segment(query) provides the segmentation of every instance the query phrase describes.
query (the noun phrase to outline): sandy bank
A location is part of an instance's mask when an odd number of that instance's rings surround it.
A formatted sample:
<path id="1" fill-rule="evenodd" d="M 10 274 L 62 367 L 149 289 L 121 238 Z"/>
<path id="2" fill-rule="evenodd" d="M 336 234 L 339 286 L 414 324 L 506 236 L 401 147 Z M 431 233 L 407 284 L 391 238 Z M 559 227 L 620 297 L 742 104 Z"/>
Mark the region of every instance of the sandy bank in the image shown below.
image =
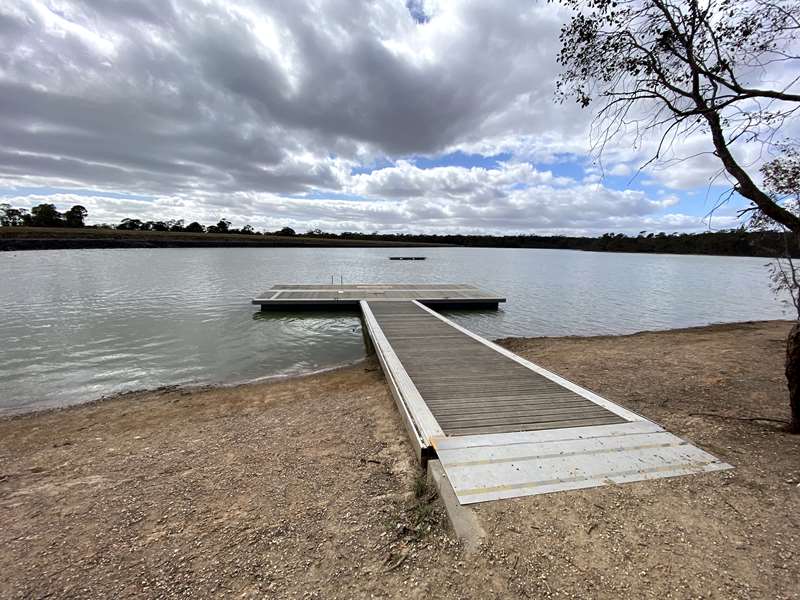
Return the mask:
<path id="1" fill-rule="evenodd" d="M 476 510 L 489 537 L 481 555 L 467 558 L 443 526 L 439 507 L 416 482 L 419 472 L 377 363 L 371 362 L 309 377 L 229 388 L 137 393 L 94 405 L 0 420 L 0 597 L 207 597 L 430 598 L 640 597 L 667 598 L 798 598 L 800 583 L 797 565 L 800 554 L 800 437 L 781 432 L 778 424 L 750 418 L 788 418 L 781 362 L 787 322 L 748 323 L 618 337 L 504 340 L 507 347 L 654 420 L 738 467 L 735 471 L 549 495 L 479 505 Z"/>

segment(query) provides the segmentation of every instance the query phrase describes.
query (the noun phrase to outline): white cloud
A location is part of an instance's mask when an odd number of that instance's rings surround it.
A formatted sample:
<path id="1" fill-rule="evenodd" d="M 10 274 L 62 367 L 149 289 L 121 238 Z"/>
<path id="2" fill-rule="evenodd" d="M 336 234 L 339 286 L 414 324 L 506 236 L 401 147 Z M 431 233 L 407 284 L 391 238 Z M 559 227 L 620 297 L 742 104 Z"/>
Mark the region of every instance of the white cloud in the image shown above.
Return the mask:
<path id="1" fill-rule="evenodd" d="M 348 188 L 361 194 L 365 199 L 353 200 L 286 197 L 260 192 L 238 192 L 222 194 L 193 193 L 190 197 L 181 194 L 134 200 L 62 193 L 49 196 L 31 195 L 8 198 L 9 203 L 25 206 L 52 200 L 62 210 L 79 203 L 88 208 L 91 222 L 116 222 L 121 215 L 143 219 L 181 219 L 212 223 L 222 217 L 230 218 L 235 225 L 251 224 L 260 229 L 274 230 L 287 225 L 303 230 L 317 228 L 332 232 L 357 231 L 452 233 L 481 231 L 498 234 L 535 233 L 598 234 L 609 230 L 635 232 L 645 228 L 697 229 L 703 227 L 701 218 L 663 212 L 678 201 L 674 196 L 651 198 L 643 192 L 613 190 L 596 183 L 585 184 L 539 172 L 527 165 L 511 164 L 495 170 L 455 167 L 420 169 L 404 161 L 398 165 L 351 178 Z M 521 179 L 528 183 L 521 187 L 516 183 Z"/>
<path id="2" fill-rule="evenodd" d="M 378 155 L 432 154 L 464 144 L 486 142 L 515 130 L 515 135 L 560 135 L 560 123 L 580 121 L 580 114 L 552 104 L 556 37 L 560 22 L 553 6 L 517 1 L 492 6 L 476 0 L 424 5 L 432 20 L 418 25 L 400 0 L 356 4 L 342 0 L 322 0 L 317 3 L 200 2 L 76 0 L 61 2 L 58 11 L 33 0 L 10 0 L 0 10 L 0 137 L 4 140 L 0 171 L 7 179 L 51 178 L 54 184 L 165 193 L 193 190 L 292 192 L 333 185 L 332 171 Z M 296 170 L 299 156 L 316 167 Z"/>
<path id="3" fill-rule="evenodd" d="M 498 194 L 509 188 L 539 184 L 560 185 L 567 185 L 573 182 L 568 178 L 554 176 L 551 171 L 538 171 L 528 163 L 504 163 L 496 169 L 490 169 L 478 167 L 467 168 L 450 166 L 421 169 L 409 162 L 401 160 L 394 166 L 376 170 L 368 174 L 354 175 L 345 185 L 348 190 L 359 195 L 385 198 L 419 196 L 435 198 L 454 197 L 467 195 Z"/>
<path id="4" fill-rule="evenodd" d="M 613 190 L 602 184 L 602 171 L 589 168 L 571 180 L 529 163 L 550 163 L 568 154 L 577 165 L 588 163 L 590 113 L 570 104 L 554 103 L 558 34 L 565 13 L 555 4 L 520 0 L 492 4 L 481 0 L 415 1 L 416 21 L 403 0 L 287 2 L 247 0 L 62 0 L 56 4 L 35 0 L 6 0 L 0 8 L 0 185 L 10 188 L 45 186 L 98 190 L 93 196 L 53 194 L 56 203 L 84 202 L 94 221 L 116 221 L 125 216 L 212 220 L 224 215 L 263 227 L 291 224 L 301 227 L 372 230 L 598 231 L 622 227 L 637 228 L 648 219 L 666 219 L 665 211 L 678 201 L 673 195 L 654 201 L 641 192 Z M 703 186 L 719 167 L 715 158 L 703 154 L 680 165 L 648 170 L 647 176 L 664 188 L 690 190 Z M 414 155 L 436 156 L 457 150 L 492 155 L 505 151 L 513 157 L 495 169 L 451 167 L 418 169 L 409 158 Z M 635 148 L 623 138 L 607 148 L 608 174 L 628 176 L 644 161 L 653 144 Z M 699 135 L 674 148 L 675 156 L 690 156 L 709 148 Z M 388 160 L 391 166 L 351 177 L 352 167 Z M 106 192 L 147 194 L 156 200 L 119 200 Z M 19 203 L 46 200 L 20 194 Z M 315 199 L 357 195 L 361 200 Z"/>
<path id="5" fill-rule="evenodd" d="M 632 170 L 628 164 L 622 163 L 616 163 L 608 172 L 609 175 L 618 176 L 626 176 L 631 174 Z"/>

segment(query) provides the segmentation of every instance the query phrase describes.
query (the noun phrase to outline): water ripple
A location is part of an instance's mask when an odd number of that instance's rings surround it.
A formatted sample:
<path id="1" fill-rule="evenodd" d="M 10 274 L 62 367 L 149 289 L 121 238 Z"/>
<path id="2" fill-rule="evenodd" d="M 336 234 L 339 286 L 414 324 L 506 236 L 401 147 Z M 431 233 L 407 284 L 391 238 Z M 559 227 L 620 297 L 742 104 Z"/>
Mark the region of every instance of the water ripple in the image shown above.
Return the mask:
<path id="1" fill-rule="evenodd" d="M 762 259 L 710 257 L 631 255 L 559 251 L 450 248 L 426 248 L 427 261 L 387 261 L 388 251 L 380 249 L 239 248 L 235 249 L 189 249 L 46 251 L 0 254 L 0 391 L 0 413 L 78 402 L 126 390 L 180 383 L 229 383 L 313 371 L 351 362 L 365 355 L 358 313 L 257 313 L 249 303 L 250 297 L 278 282 L 326 283 L 342 274 L 345 282 L 471 282 L 507 296 L 509 302 L 498 311 L 454 311 L 446 313 L 457 322 L 487 337 L 610 334 L 742 320 L 785 317 L 784 307 L 770 294 Z"/>

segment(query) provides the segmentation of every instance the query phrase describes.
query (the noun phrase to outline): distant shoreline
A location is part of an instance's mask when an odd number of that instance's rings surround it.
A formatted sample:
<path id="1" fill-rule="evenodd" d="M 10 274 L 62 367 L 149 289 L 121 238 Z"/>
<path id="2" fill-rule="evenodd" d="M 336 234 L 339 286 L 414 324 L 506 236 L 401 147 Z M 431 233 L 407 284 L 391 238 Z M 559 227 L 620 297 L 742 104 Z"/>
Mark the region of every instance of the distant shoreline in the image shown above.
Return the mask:
<path id="1" fill-rule="evenodd" d="M 339 235 L 324 232 L 292 235 L 127 230 L 86 227 L 0 227 L 0 251 L 76 249 L 268 247 L 328 247 L 357 248 L 452 247 L 539 249 L 642 254 L 763 257 L 783 256 L 786 242 L 777 232 L 750 232 L 735 230 L 689 234 L 665 234 L 631 237 L 620 234 L 608 234 L 598 237 L 516 235 L 500 236 L 483 235 L 371 234 L 352 233 Z M 792 254 L 800 257 L 800 249 L 795 249 Z"/>
<path id="2" fill-rule="evenodd" d="M 253 247 L 257 248 L 274 247 L 330 247 L 353 248 L 375 247 L 380 248 L 425 246 L 424 244 L 376 243 L 353 241 L 320 240 L 308 241 L 301 240 L 293 241 L 274 240 L 244 241 L 197 240 L 133 240 L 116 238 L 102 239 L 92 239 L 78 238 L 68 239 L 25 238 L 21 239 L 0 239 L 0 251 L 22 251 L 68 249 L 135 249 L 158 248 L 230 248 Z"/>
<path id="3" fill-rule="evenodd" d="M 0 227 L 0 251 L 13 251 L 71 249 L 176 248 L 265 247 L 421 247 L 448 246 L 444 244 L 372 240 L 359 240 L 298 236 L 287 236 L 169 232 L 82 228 L 78 229 L 60 228 Z"/>

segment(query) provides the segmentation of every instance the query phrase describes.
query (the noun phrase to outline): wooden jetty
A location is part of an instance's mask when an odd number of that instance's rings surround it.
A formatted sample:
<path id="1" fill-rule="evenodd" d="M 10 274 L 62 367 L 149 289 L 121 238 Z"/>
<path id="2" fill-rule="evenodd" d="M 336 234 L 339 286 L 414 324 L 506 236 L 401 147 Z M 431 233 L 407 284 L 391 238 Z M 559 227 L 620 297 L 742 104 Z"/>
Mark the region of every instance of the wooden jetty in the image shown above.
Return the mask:
<path id="1" fill-rule="evenodd" d="M 278 286 L 252 301 L 266 309 L 294 303 L 315 303 L 321 309 L 335 302 L 358 302 L 364 324 L 420 462 L 438 457 L 460 504 L 732 468 L 711 455 L 673 435 L 647 419 L 577 385 L 469 331 L 434 311 L 430 306 L 494 305 L 506 299 L 465 284 L 376 284 L 343 286 Z"/>
<path id="2" fill-rule="evenodd" d="M 415 261 L 419 261 L 426 260 L 426 256 L 390 256 L 388 259 L 398 261 L 408 261 L 410 260 Z"/>
<path id="3" fill-rule="evenodd" d="M 467 306 L 474 308 L 497 308 L 499 303 L 505 302 L 505 298 L 491 292 L 466 284 L 447 284 L 409 283 L 407 284 L 290 284 L 276 285 L 252 300 L 253 304 L 261 305 L 262 310 L 283 310 L 301 307 L 320 308 L 347 305 L 357 309 L 362 300 L 376 301 L 387 300 L 417 300 L 426 304 L 449 308 Z"/>

